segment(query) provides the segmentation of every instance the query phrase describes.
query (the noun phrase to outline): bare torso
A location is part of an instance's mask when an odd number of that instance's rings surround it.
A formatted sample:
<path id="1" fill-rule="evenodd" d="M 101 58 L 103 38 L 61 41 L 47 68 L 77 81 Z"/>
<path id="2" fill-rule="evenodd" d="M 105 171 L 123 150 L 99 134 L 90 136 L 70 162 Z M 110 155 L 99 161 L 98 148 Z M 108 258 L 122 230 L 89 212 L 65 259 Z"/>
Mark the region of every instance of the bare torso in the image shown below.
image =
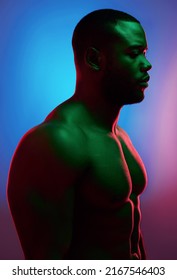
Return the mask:
<path id="1" fill-rule="evenodd" d="M 126 133 L 117 126 L 114 132 L 108 133 L 91 126 L 84 126 L 81 121 L 77 128 L 76 123 L 72 122 L 72 115 L 67 112 L 70 116 L 69 122 L 66 121 L 66 127 L 70 130 L 71 127 L 75 127 L 75 134 L 82 134 L 80 144 L 80 149 L 85 151 L 88 156 L 88 165 L 77 183 L 75 187 L 73 230 L 72 242 L 68 253 L 65 257 L 69 259 L 131 259 L 133 254 L 141 259 L 141 251 L 139 247 L 140 237 L 140 223 L 141 217 L 139 197 L 146 185 L 146 172 L 141 159 Z M 51 121 L 56 118 L 56 113 L 60 120 L 60 109 L 46 120 Z"/>
<path id="2" fill-rule="evenodd" d="M 145 188 L 146 182 L 146 173 L 142 162 L 126 133 L 117 126 L 112 132 L 106 131 L 96 124 L 87 111 L 81 104 L 71 103 L 62 104 L 53 111 L 42 124 L 29 131 L 22 139 L 18 146 L 14 156 L 9 174 L 8 189 L 8 200 L 20 240 L 26 259 L 139 259 L 144 258 L 140 226 L 141 217 L 139 196 Z"/>

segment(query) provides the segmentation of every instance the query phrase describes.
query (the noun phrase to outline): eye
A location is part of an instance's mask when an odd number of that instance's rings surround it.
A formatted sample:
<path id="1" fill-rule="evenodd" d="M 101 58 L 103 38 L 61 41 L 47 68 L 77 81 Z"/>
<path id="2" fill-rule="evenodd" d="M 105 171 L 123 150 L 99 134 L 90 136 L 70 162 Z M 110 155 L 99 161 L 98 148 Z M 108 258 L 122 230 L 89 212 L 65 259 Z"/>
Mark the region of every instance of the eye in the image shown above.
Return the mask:
<path id="1" fill-rule="evenodd" d="M 129 56 L 132 58 L 136 58 L 140 53 L 140 51 L 138 50 L 134 50 L 130 52 L 129 51 Z"/>
<path id="2" fill-rule="evenodd" d="M 146 57 L 147 50 L 145 49 L 133 49 L 135 50 L 130 50 L 132 51 L 128 52 L 128 54 L 131 58 L 135 58 L 139 56 L 140 55 L 142 55 Z"/>

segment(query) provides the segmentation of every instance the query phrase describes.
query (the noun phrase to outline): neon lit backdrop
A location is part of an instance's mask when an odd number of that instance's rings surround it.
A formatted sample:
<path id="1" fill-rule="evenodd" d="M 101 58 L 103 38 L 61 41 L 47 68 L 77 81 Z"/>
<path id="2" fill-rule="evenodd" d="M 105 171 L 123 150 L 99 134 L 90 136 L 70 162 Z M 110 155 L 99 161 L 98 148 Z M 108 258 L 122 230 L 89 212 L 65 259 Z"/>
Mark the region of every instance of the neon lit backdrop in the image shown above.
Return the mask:
<path id="1" fill-rule="evenodd" d="M 177 55 L 176 50 L 177 40 L 175 27 L 177 23 L 175 1 L 171 0 L 166 1 L 154 0 L 143 2 L 139 0 L 126 0 L 122 1 L 114 0 L 87 1 L 75 0 L 74 4 L 70 1 L 45 0 L 41 1 L 27 0 L 8 0 L 0 2 L 0 83 L 0 102 L 1 106 L 0 115 L 1 122 L 0 145 L 1 149 L 0 160 L 0 218 L 1 222 L 0 235 L 0 259 L 23 259 L 23 255 L 8 211 L 6 199 L 6 185 L 8 169 L 13 152 L 19 140 L 28 129 L 42 121 L 51 109 L 73 94 L 75 82 L 75 75 L 71 43 L 72 32 L 75 25 L 82 16 L 95 9 L 104 8 L 113 8 L 125 11 L 133 15 L 139 19 L 146 30 L 149 43 L 149 52 L 148 57 L 153 66 L 149 88 L 146 92 L 146 97 L 143 103 L 125 107 L 122 112 L 120 123 L 130 135 L 134 143 L 141 155 L 147 168 L 149 177 L 149 185 L 143 196 L 142 202 L 143 218 L 143 229 L 149 259 L 177 259 L 177 242 L 176 238 L 177 228 L 177 205 L 176 201 L 177 193 L 176 150 L 177 134 L 176 130 L 177 116 Z"/>

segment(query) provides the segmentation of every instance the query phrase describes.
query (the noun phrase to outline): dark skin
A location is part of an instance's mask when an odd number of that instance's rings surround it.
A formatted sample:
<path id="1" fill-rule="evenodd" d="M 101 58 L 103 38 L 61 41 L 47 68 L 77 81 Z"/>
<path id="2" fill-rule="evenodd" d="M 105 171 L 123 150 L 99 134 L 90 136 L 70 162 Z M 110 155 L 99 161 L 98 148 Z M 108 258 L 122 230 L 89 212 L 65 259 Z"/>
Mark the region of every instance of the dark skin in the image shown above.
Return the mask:
<path id="1" fill-rule="evenodd" d="M 147 44 L 144 32 L 139 23 L 122 21 L 114 27 L 115 39 L 99 50 L 94 46 L 90 46 L 86 49 L 85 58 L 81 64 L 77 66 L 77 77 L 76 90 L 74 95 L 51 112 L 44 122 L 27 133 L 21 141 L 13 158 L 9 175 L 8 188 L 8 200 L 26 259 L 145 259 L 145 253 L 140 226 L 141 217 L 140 206 L 140 195 L 146 186 L 147 176 L 142 160 L 133 146 L 129 137 L 117 124 L 120 111 L 123 105 L 141 102 L 144 98 L 144 91 L 147 86 L 146 82 L 142 81 L 151 67 L 145 56 Z M 119 44 L 116 42 L 119 35 Z"/>

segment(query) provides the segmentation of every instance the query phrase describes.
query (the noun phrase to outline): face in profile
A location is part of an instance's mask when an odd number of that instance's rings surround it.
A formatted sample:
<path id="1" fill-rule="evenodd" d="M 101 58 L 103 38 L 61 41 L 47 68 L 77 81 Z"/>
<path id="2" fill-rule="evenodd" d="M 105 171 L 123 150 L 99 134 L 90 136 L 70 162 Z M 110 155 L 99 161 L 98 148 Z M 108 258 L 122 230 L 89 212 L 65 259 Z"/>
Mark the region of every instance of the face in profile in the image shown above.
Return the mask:
<path id="1" fill-rule="evenodd" d="M 142 27 L 139 23 L 135 22 L 131 22 L 121 21 L 114 27 L 115 35 L 115 39 L 111 40 L 108 45 L 106 56 L 106 64 L 104 82 L 108 93 L 109 91 L 109 96 L 114 102 L 118 101 L 122 103 L 121 105 L 134 103 L 141 102 L 144 98 L 144 91 L 147 87 L 149 78 L 148 72 L 151 68 L 151 64 L 149 62 L 146 58 L 147 44 L 146 37 L 144 31 Z"/>

